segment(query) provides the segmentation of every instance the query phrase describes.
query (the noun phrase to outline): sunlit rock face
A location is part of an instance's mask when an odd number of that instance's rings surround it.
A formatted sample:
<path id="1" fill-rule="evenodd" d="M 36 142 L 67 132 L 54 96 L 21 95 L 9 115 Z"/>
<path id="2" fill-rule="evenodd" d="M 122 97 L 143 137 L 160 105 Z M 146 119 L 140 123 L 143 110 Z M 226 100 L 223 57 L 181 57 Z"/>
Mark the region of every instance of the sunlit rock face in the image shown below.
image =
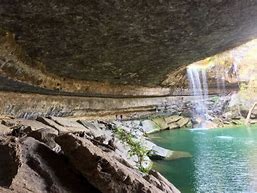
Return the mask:
<path id="1" fill-rule="evenodd" d="M 167 74 L 180 66 L 185 65 L 240 44 L 256 36 L 257 28 L 257 0 L 235 0 L 231 1 L 225 0 L 195 0 L 191 1 L 185 0 L 179 0 L 167 1 L 163 0 L 139 1 L 107 1 L 103 0 L 93 1 L 66 0 L 62 1 L 52 0 L 45 1 L 37 0 L 24 1 L 18 0 L 0 1 L 0 30 L 3 35 L 8 31 L 14 34 L 15 40 L 27 55 L 26 59 L 28 64 L 33 68 L 37 68 L 43 71 L 60 77 L 80 80 L 104 82 L 118 84 L 147 85 L 153 86 L 158 85 L 165 80 Z"/>
<path id="2" fill-rule="evenodd" d="M 251 90 L 251 92 L 256 92 L 255 89 L 257 84 L 257 80 L 256 76 L 257 72 L 256 68 L 257 60 L 256 51 L 257 53 L 257 38 L 252 40 L 235 48 L 230 49 L 226 51 L 206 58 L 193 63 L 187 66 L 182 67 L 176 71 L 172 72 L 168 77 L 162 84 L 173 86 L 180 86 L 185 88 L 189 88 L 190 76 L 186 73 L 186 69 L 192 69 L 204 71 L 208 84 L 209 89 L 209 93 L 213 91 L 220 94 L 224 94 L 226 92 L 234 91 L 239 89 L 242 90 Z"/>

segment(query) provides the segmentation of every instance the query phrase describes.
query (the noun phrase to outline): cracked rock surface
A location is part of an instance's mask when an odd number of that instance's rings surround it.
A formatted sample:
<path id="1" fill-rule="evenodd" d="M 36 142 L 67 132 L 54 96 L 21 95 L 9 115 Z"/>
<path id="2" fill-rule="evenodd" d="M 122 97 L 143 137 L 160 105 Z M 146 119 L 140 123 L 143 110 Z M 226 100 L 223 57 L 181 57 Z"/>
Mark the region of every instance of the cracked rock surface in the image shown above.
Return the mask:
<path id="1" fill-rule="evenodd" d="M 177 0 L 123 1 L 117 0 L 81 1 L 77 0 L 73 1 L 67 0 L 62 1 L 52 0 L 10 0 L 0 2 L 0 33 L 4 34 L 7 31 L 13 33 L 17 42 L 28 56 L 28 61 L 34 61 L 31 67 L 35 68 L 35 63 L 40 63 L 40 68 L 47 72 L 66 78 L 113 83 L 117 84 L 158 85 L 164 80 L 167 74 L 181 66 L 220 52 L 238 45 L 251 39 L 256 38 L 257 4 L 256 0 Z M 8 61 L 12 63 L 16 61 Z"/>
<path id="2" fill-rule="evenodd" d="M 41 117 L 36 120 L 15 119 L 9 117 L 1 118 L 1 125 L 0 130 L 3 128 L 5 132 L 1 133 L 0 138 L 0 192 L 7 193 L 101 193 L 118 193 L 122 192 L 133 193 L 137 192 L 144 193 L 179 193 L 179 191 L 168 181 L 157 172 L 152 170 L 148 174 L 139 172 L 128 157 L 124 156 L 125 149 L 120 149 L 119 154 L 115 151 L 117 143 L 113 133 L 111 132 L 112 124 L 104 122 L 91 121 L 77 121 L 73 119 L 51 117 L 45 118 Z M 96 128 L 98 131 L 93 132 Z"/>

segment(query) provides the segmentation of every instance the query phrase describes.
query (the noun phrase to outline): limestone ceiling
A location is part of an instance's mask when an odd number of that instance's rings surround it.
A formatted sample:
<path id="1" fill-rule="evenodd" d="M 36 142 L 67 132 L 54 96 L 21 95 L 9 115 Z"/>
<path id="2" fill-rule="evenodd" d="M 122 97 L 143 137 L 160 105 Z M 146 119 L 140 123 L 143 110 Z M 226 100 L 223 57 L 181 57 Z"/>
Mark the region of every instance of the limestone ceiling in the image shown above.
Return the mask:
<path id="1" fill-rule="evenodd" d="M 16 42 L 28 56 L 32 68 L 40 68 L 47 72 L 64 78 L 121 84 L 152 86 L 160 85 L 165 79 L 167 74 L 181 66 L 233 47 L 257 37 L 257 0 L 146 0 L 135 1 L 131 0 L 100 0 L 96 1 L 88 0 L 5 0 L 0 2 L 0 31 L 3 36 L 7 31 L 13 33 Z"/>

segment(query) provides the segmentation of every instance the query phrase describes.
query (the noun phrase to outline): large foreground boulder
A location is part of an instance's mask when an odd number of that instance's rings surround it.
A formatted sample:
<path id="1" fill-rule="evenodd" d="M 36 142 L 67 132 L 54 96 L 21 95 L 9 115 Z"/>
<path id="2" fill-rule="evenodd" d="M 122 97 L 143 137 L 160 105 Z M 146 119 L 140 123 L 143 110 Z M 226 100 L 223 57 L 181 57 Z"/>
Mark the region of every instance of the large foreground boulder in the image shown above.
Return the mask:
<path id="1" fill-rule="evenodd" d="M 100 192 L 96 189 L 82 177 L 74 171 L 63 156 L 56 153 L 49 148 L 44 144 L 30 137 L 27 137 L 20 139 L 12 137 L 0 137 L 0 192 L 3 193 L 98 193 Z"/>
<path id="2" fill-rule="evenodd" d="M 67 156 L 73 167 L 79 172 L 93 185 L 98 188 L 101 192 L 106 193 L 180 193 L 172 184 L 167 181 L 161 180 L 161 177 L 157 178 L 151 175 L 142 177 L 143 175 L 131 167 L 126 166 L 124 165 L 110 154 L 105 152 L 87 139 L 83 139 L 73 135 L 74 134 L 65 134 L 56 138 L 57 143 L 61 146 L 65 156 Z M 155 176 L 161 176 L 159 174 Z"/>

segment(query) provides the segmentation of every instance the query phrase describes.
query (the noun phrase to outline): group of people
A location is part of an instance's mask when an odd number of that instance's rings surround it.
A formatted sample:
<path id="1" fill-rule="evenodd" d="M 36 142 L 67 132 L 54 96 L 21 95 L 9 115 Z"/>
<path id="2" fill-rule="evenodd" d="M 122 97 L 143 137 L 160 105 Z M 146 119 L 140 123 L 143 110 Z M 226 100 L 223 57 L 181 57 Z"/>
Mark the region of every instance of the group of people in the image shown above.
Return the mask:
<path id="1" fill-rule="evenodd" d="M 122 121 L 123 119 L 123 115 L 114 115 L 116 116 L 116 120 L 118 120 Z"/>

